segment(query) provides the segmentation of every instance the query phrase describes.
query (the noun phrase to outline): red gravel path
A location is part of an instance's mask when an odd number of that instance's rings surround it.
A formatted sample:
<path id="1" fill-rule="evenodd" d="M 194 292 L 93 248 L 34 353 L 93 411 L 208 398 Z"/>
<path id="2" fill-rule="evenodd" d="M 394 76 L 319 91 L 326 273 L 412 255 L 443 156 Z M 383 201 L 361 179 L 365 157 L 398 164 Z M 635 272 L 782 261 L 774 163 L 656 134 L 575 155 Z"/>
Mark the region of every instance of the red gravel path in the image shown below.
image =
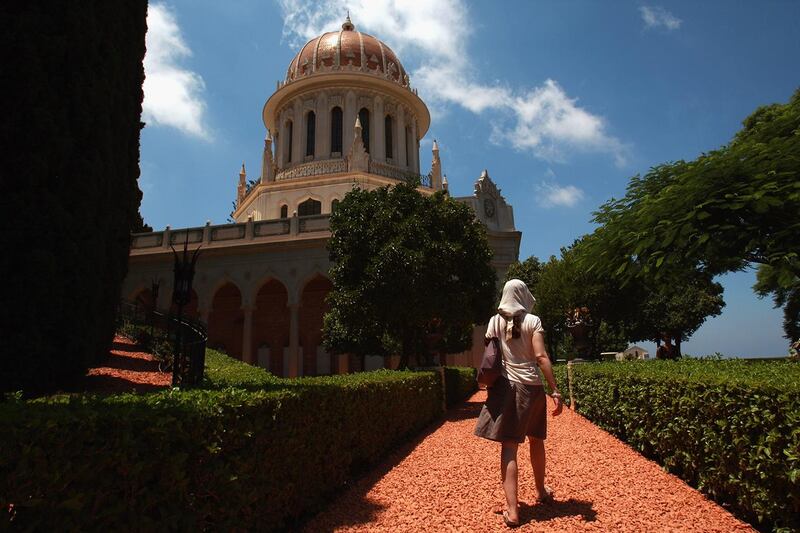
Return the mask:
<path id="1" fill-rule="evenodd" d="M 548 419 L 547 460 L 547 483 L 556 492 L 556 502 L 549 504 L 533 504 L 535 492 L 527 444 L 521 446 L 518 461 L 520 468 L 521 531 L 712 532 L 755 531 L 673 475 L 667 474 L 657 465 L 579 415 L 566 409 L 560 417 Z M 444 423 L 413 443 L 398 451 L 384 464 L 358 482 L 306 525 L 307 532 L 332 531 L 457 531 L 474 532 L 507 530 L 496 511 L 503 510 L 505 501 L 499 479 L 499 445 L 471 435 L 486 392 L 478 392 L 464 406 L 450 412 Z"/>
<path id="2" fill-rule="evenodd" d="M 159 372 L 157 363 L 151 354 L 141 351 L 134 342 L 124 337 L 116 335 L 105 367 L 92 368 L 87 372 L 86 381 L 86 390 L 92 392 L 109 393 L 132 392 L 149 392 L 166 388 L 171 385 L 171 374 Z"/>

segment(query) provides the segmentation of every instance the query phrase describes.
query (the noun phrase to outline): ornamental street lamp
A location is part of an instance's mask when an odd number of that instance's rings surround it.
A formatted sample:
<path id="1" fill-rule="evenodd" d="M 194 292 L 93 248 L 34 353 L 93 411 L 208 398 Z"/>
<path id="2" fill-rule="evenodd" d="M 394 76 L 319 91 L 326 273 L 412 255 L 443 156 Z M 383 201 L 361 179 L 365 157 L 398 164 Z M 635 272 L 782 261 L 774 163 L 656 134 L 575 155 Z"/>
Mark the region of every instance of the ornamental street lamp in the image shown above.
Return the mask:
<path id="1" fill-rule="evenodd" d="M 189 258 L 188 252 L 188 232 L 187 230 L 182 257 L 175 251 L 174 247 L 170 246 L 174 255 L 174 277 L 172 301 L 177 305 L 176 334 L 174 358 L 173 359 L 173 368 L 172 387 L 178 386 L 179 382 L 180 370 L 182 355 L 182 317 L 183 307 L 190 302 L 192 281 L 195 273 L 195 266 L 200 249 L 199 246 Z"/>
<path id="2" fill-rule="evenodd" d="M 590 329 L 594 324 L 587 307 L 581 307 L 573 310 L 568 316 L 566 323 L 567 328 L 573 338 L 575 350 L 580 358 L 589 358 L 591 349 L 589 338 Z"/>
<path id="3" fill-rule="evenodd" d="M 149 311 L 150 333 L 150 338 L 152 343 L 154 330 L 155 314 L 157 309 L 157 305 L 160 287 L 160 278 L 153 278 L 151 281 L 151 295 L 152 299 L 151 308 Z"/>

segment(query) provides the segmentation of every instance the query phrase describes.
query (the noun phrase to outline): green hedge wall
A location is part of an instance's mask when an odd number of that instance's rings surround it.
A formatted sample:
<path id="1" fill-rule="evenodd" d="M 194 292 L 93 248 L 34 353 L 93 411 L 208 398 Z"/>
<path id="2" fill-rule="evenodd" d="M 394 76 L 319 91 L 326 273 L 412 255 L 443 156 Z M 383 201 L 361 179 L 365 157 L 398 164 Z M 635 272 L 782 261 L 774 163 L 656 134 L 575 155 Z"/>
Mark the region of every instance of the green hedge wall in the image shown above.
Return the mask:
<path id="1" fill-rule="evenodd" d="M 668 361 L 593 363 L 574 366 L 573 388 L 578 411 L 605 429 L 611 432 L 718 502 L 729 505 L 733 512 L 761 528 L 800 530 L 800 365 L 789 362 L 765 362 L 681 360 L 676 362 Z"/>
<path id="2" fill-rule="evenodd" d="M 131 226 L 137 221 L 141 194 L 137 186 L 146 20 L 147 0 L 28 0 L 21 2 L 0 2 L 0 20 L 6 21 L 0 34 L 0 60 L 5 103 L 0 129 L 0 144 L 3 148 L 3 176 L 0 182 L 0 278 L 11 282 L 4 285 L 0 319 L 3 329 L 0 338 L 0 391 L 50 392 L 82 376 L 88 366 L 105 356 L 113 338 L 115 313 L 121 284 L 126 273 Z"/>
<path id="3" fill-rule="evenodd" d="M 222 355 L 212 354 L 208 390 L 174 391 L 145 395 L 51 397 L 28 401 L 14 400 L 0 406 L 0 508 L 13 510 L 0 520 L 0 529 L 15 524 L 22 530 L 126 530 L 132 527 L 142 530 L 267 530 L 291 527 L 295 519 L 315 510 L 354 473 L 382 458 L 391 447 L 441 416 L 442 386 L 436 373 L 383 371 L 339 376 L 280 381 L 257 368 L 250 378 L 236 361 L 226 365 Z M 220 389 L 228 379 L 246 387 Z M 262 380 L 266 390 L 258 390 L 257 381 Z"/>
<path id="4" fill-rule="evenodd" d="M 476 373 L 476 369 L 469 367 L 445 367 L 444 370 L 446 397 L 446 403 L 449 408 L 467 399 L 471 394 L 477 390 Z"/>

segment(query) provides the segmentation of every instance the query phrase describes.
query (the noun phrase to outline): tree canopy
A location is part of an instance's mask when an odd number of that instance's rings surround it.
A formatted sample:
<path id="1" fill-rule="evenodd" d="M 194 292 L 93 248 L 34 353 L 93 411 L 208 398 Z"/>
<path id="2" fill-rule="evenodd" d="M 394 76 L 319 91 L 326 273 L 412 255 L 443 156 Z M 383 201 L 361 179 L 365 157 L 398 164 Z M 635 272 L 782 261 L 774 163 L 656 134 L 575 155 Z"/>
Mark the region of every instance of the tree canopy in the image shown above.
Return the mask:
<path id="1" fill-rule="evenodd" d="M 582 264 L 604 275 L 628 282 L 635 278 L 667 278 L 677 271 L 693 270 L 713 275 L 741 269 L 751 264 L 768 265 L 770 285 L 761 284 L 759 294 L 766 295 L 778 290 L 798 293 L 800 271 L 800 219 L 800 90 L 786 103 L 760 107 L 743 122 L 743 127 L 728 144 L 688 162 L 682 160 L 653 167 L 646 175 L 632 178 L 623 198 L 610 200 L 595 213 L 594 221 L 601 225 L 583 245 Z M 774 301 L 786 304 L 789 300 L 782 297 Z"/>
<path id="2" fill-rule="evenodd" d="M 469 207 L 453 200 L 442 191 L 430 196 L 422 195 L 413 185 L 400 184 L 369 191 L 356 188 L 345 196 L 331 216 L 331 236 L 328 246 L 332 267 L 330 272 L 333 288 L 329 296 L 330 309 L 324 320 L 325 347 L 335 353 L 376 354 L 401 353 L 400 368 L 407 366 L 412 355 L 420 355 L 423 363 L 429 363 L 432 351 L 457 352 L 470 347 L 473 324 L 485 322 L 491 316 L 495 295 L 496 274 L 490 264 L 492 256 L 484 228 Z"/>

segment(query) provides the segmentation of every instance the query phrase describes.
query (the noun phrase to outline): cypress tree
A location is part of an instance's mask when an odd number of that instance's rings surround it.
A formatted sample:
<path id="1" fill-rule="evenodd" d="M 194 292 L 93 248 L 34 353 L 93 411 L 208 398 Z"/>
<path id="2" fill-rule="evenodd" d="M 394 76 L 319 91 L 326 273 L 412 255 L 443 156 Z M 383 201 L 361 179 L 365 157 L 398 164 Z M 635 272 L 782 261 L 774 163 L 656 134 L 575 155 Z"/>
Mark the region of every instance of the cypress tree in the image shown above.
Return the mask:
<path id="1" fill-rule="evenodd" d="M 0 140 L 3 157 L 0 190 L 0 278 L 3 282 L 0 312 L 0 391 L 19 390 L 36 393 L 64 388 L 83 375 L 87 367 L 103 360 L 113 338 L 116 306 L 127 265 L 131 229 L 137 220 L 141 193 L 137 186 L 147 5 L 146 0 L 89 0 L 78 2 L 43 0 L 0 3 L 0 20 L 6 21 L 0 36 L 0 79 L 6 95 L 4 116 L 0 124 Z"/>

